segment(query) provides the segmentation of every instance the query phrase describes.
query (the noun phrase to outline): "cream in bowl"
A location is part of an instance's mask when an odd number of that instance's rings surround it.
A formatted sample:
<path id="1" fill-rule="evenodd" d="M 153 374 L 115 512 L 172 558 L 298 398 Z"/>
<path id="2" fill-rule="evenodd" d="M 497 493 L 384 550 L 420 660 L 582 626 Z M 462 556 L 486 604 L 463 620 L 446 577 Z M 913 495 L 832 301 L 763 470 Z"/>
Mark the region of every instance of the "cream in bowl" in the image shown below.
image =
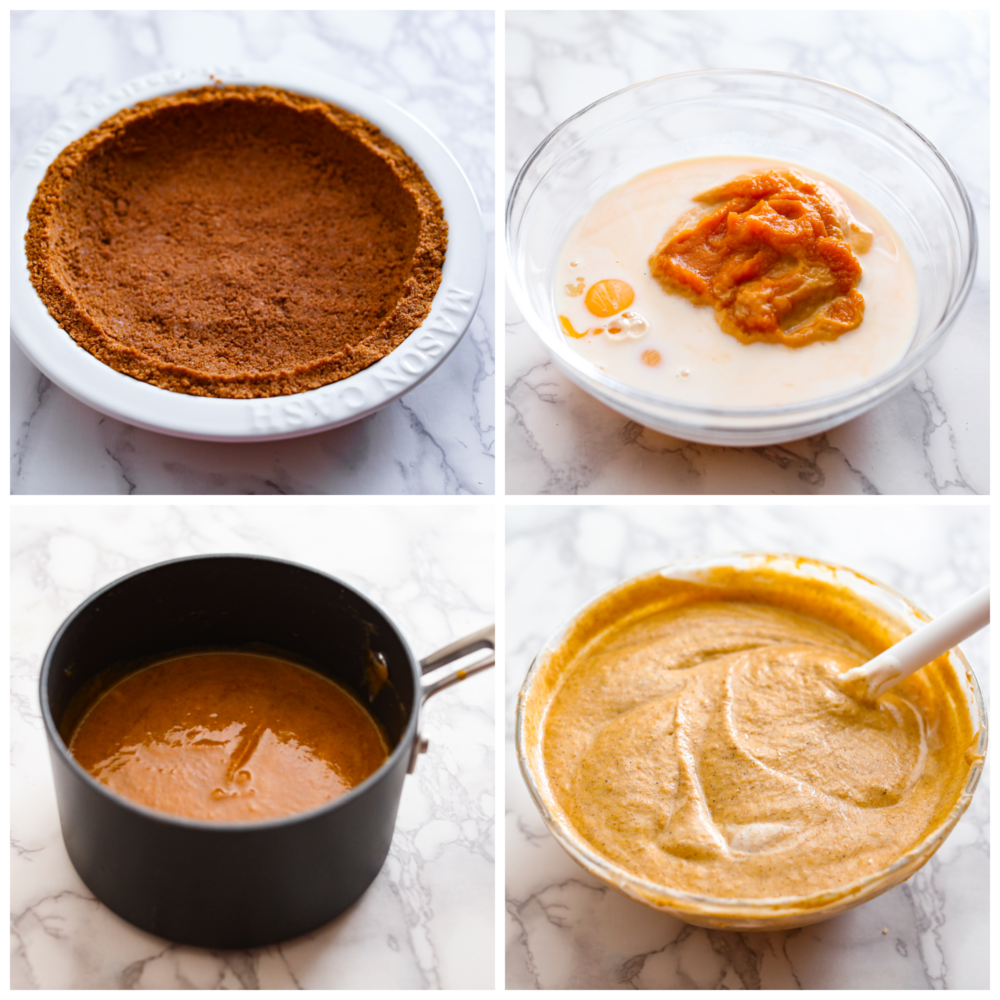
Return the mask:
<path id="1" fill-rule="evenodd" d="M 965 302 L 975 271 L 977 240 L 974 214 L 961 182 L 935 147 L 891 111 L 851 91 L 796 75 L 746 70 L 715 70 L 667 76 L 630 86 L 583 109 L 555 128 L 521 167 L 507 203 L 506 232 L 512 294 L 521 313 L 563 374 L 606 405 L 636 423 L 683 439 L 719 445 L 758 446 L 810 436 L 852 419 L 903 387 L 941 344 Z M 768 302 L 784 337 L 774 338 L 762 313 L 737 336 L 718 323 L 718 305 L 729 310 L 727 283 L 671 294 L 668 275 L 650 267 L 664 242 L 727 205 L 707 196 L 751 173 L 800 174 L 872 234 L 872 246 L 851 246 L 857 262 L 842 269 L 831 254 L 834 294 L 787 283 L 794 253 L 772 242 L 764 277 L 776 285 Z M 630 306 L 611 294 L 596 313 L 583 309 L 588 295 L 600 282 L 623 282 L 632 290 Z M 768 198 L 768 208 L 798 226 L 801 185 L 792 197 Z M 830 321 L 815 339 L 803 338 L 802 312 L 812 310 Z M 761 221 L 763 208 L 736 206 L 731 215 L 740 226 Z M 741 308 L 760 287 L 735 290 Z"/>
<path id="2" fill-rule="evenodd" d="M 624 383 L 648 393 L 713 408 L 763 407 L 808 401 L 862 385 L 902 360 L 914 335 L 919 301 L 916 275 L 903 242 L 879 210 L 846 188 L 800 167 L 753 157 L 713 157 L 676 162 L 645 172 L 601 197 L 570 232 L 556 265 L 552 299 L 567 343 L 591 364 Z M 705 197 L 738 178 L 757 179 L 767 175 L 800 178 L 819 190 L 824 214 L 842 214 L 859 280 L 844 279 L 848 294 L 837 295 L 831 267 L 817 268 L 795 234 L 785 235 L 808 197 L 791 187 L 765 202 L 748 198 Z M 748 226 L 773 220 L 764 243 L 736 234 L 743 260 L 716 253 L 701 267 L 710 283 L 688 263 L 707 257 L 706 248 L 723 240 L 730 217 Z M 825 251 L 837 223 L 812 214 L 800 225 Z M 692 246 L 692 227 L 705 218 L 717 229 Z M 765 253 L 775 258 L 773 266 L 758 277 L 751 269 Z M 663 260 L 683 281 L 664 278 Z M 712 307 L 709 297 L 714 285 L 725 290 Z M 745 305 L 753 293 L 764 299 L 755 310 Z M 820 272 L 804 279 L 798 271 Z M 796 269 L 794 253 L 805 261 Z M 787 316 L 773 317 L 785 305 Z"/>
<path id="3" fill-rule="evenodd" d="M 794 557 L 743 556 L 672 567 L 628 581 L 591 604 L 539 655 L 523 687 L 518 709 L 518 753 L 526 781 L 550 829 L 564 848 L 591 872 L 634 898 L 700 925 L 744 929 L 798 926 L 826 918 L 896 885 L 927 860 L 965 809 L 978 779 L 985 747 L 985 719 L 975 682 L 959 652 L 940 657 L 874 703 L 846 695 L 835 679 L 907 634 L 921 620 L 920 612 L 891 592 L 843 568 Z"/>

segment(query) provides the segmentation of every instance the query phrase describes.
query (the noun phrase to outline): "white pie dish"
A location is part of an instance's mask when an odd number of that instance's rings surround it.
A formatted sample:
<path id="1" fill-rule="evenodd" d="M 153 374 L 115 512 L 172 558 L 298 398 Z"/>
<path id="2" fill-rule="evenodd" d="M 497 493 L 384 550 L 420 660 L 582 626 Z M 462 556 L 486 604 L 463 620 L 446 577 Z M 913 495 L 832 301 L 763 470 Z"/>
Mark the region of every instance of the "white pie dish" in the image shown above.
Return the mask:
<path id="1" fill-rule="evenodd" d="M 365 417 L 417 386 L 445 360 L 470 325 L 481 295 L 486 269 L 485 233 L 477 200 L 461 168 L 440 141 L 405 111 L 384 98 L 345 81 L 293 68 L 212 67 L 165 71 L 134 79 L 87 103 L 52 127 L 13 172 L 11 182 L 11 328 L 16 341 L 34 365 L 66 392 L 100 412 L 139 427 L 181 437 L 214 441 L 262 441 L 301 436 L 337 427 Z M 449 230 L 442 280 L 427 318 L 394 352 L 350 377 L 310 391 L 260 399 L 229 399 L 194 396 L 154 387 L 112 369 L 81 348 L 50 316 L 30 281 L 24 243 L 28 210 L 48 167 L 63 148 L 117 112 L 143 100 L 211 84 L 217 80 L 254 86 L 269 85 L 323 99 L 369 120 L 416 161 L 441 200 Z"/>

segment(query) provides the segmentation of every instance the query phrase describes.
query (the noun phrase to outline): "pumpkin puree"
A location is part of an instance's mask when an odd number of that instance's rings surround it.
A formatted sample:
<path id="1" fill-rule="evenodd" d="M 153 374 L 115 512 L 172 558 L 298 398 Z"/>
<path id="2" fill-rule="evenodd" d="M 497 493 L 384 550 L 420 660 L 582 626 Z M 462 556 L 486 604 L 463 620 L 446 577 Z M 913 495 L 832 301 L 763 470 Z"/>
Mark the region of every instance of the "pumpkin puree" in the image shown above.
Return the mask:
<path id="1" fill-rule="evenodd" d="M 668 292 L 682 293 L 700 304 L 712 305 L 721 329 L 746 344 L 762 341 L 797 347 L 819 340 L 833 340 L 860 325 L 864 316 L 864 298 L 856 289 L 863 272 L 854 251 L 867 252 L 873 235 L 852 218 L 845 203 L 833 188 L 791 170 L 769 170 L 755 174 L 746 174 L 694 197 L 710 210 L 681 218 L 648 259 L 652 274 Z"/>

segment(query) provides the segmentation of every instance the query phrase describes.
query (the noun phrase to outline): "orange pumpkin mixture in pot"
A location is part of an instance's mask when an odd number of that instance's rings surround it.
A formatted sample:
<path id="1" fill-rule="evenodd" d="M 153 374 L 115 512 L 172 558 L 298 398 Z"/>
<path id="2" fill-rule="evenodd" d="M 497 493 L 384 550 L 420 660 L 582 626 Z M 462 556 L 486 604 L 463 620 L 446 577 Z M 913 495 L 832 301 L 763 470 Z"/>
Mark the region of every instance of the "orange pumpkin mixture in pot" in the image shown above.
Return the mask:
<path id="1" fill-rule="evenodd" d="M 376 720 L 350 693 L 322 675 L 284 659 L 243 652 L 213 652 L 187 655 L 165 660 L 122 678 L 96 700 L 73 730 L 68 748 L 84 769 L 117 793 L 150 808 L 191 818 L 230 822 L 268 819 L 310 810 L 344 794 L 377 770 L 388 756 L 387 742 Z"/>

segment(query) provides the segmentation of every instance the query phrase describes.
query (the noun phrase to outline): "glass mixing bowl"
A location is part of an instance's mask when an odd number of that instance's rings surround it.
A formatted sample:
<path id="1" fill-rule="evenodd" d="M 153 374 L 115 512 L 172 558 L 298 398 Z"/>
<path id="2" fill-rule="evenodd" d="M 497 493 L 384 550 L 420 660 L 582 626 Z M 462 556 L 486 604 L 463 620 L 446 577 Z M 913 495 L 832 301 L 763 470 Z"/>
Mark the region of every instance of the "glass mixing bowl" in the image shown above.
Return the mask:
<path id="1" fill-rule="evenodd" d="M 705 583 L 713 570 L 725 567 L 746 575 L 740 581 L 753 583 L 754 572 L 759 570 L 797 577 L 806 586 L 816 582 L 837 588 L 852 603 L 856 598 L 859 615 L 875 614 L 903 637 L 931 618 L 897 591 L 844 567 L 794 555 L 743 553 L 690 558 L 622 583 L 590 603 L 550 638 L 532 663 L 519 695 L 516 720 L 517 755 L 522 775 L 546 825 L 560 846 L 591 875 L 637 901 L 699 926 L 731 930 L 776 930 L 802 926 L 825 920 L 877 896 L 906 879 L 926 863 L 943 842 L 967 808 L 981 776 L 987 745 L 987 716 L 978 682 L 963 652 L 957 647 L 946 655 L 964 698 L 976 742 L 966 754 L 972 764 L 960 796 L 943 820 L 891 864 L 852 883 L 808 896 L 744 899 L 699 896 L 649 881 L 630 873 L 602 855 L 575 830 L 558 803 L 545 775 L 542 740 L 547 711 L 565 678 L 558 652 L 572 635 L 574 649 L 614 623 L 613 612 L 608 611 L 608 599 L 643 580 L 659 577 Z M 598 606 L 603 606 L 601 618 L 591 617 Z"/>
<path id="2" fill-rule="evenodd" d="M 666 76 L 626 88 L 587 107 L 558 126 L 531 155 L 516 178 L 507 206 L 506 235 L 511 288 L 520 310 L 566 376 L 607 405 L 640 424 L 688 440 L 713 444 L 749 446 L 777 443 L 815 434 L 856 417 L 903 386 L 940 346 L 966 300 L 975 270 L 977 243 L 974 213 L 962 183 L 932 144 L 893 112 L 849 90 L 791 74 L 745 70 L 715 70 Z M 601 196 L 644 171 L 673 161 L 720 155 L 762 156 L 792 162 L 840 181 L 879 209 L 906 244 L 916 272 L 920 298 L 916 332 L 906 353 L 893 367 L 861 386 L 827 397 L 789 405 L 740 409 L 714 408 L 677 402 L 644 392 L 608 375 L 575 351 L 560 331 L 552 295 L 556 259 L 572 227 Z"/>

